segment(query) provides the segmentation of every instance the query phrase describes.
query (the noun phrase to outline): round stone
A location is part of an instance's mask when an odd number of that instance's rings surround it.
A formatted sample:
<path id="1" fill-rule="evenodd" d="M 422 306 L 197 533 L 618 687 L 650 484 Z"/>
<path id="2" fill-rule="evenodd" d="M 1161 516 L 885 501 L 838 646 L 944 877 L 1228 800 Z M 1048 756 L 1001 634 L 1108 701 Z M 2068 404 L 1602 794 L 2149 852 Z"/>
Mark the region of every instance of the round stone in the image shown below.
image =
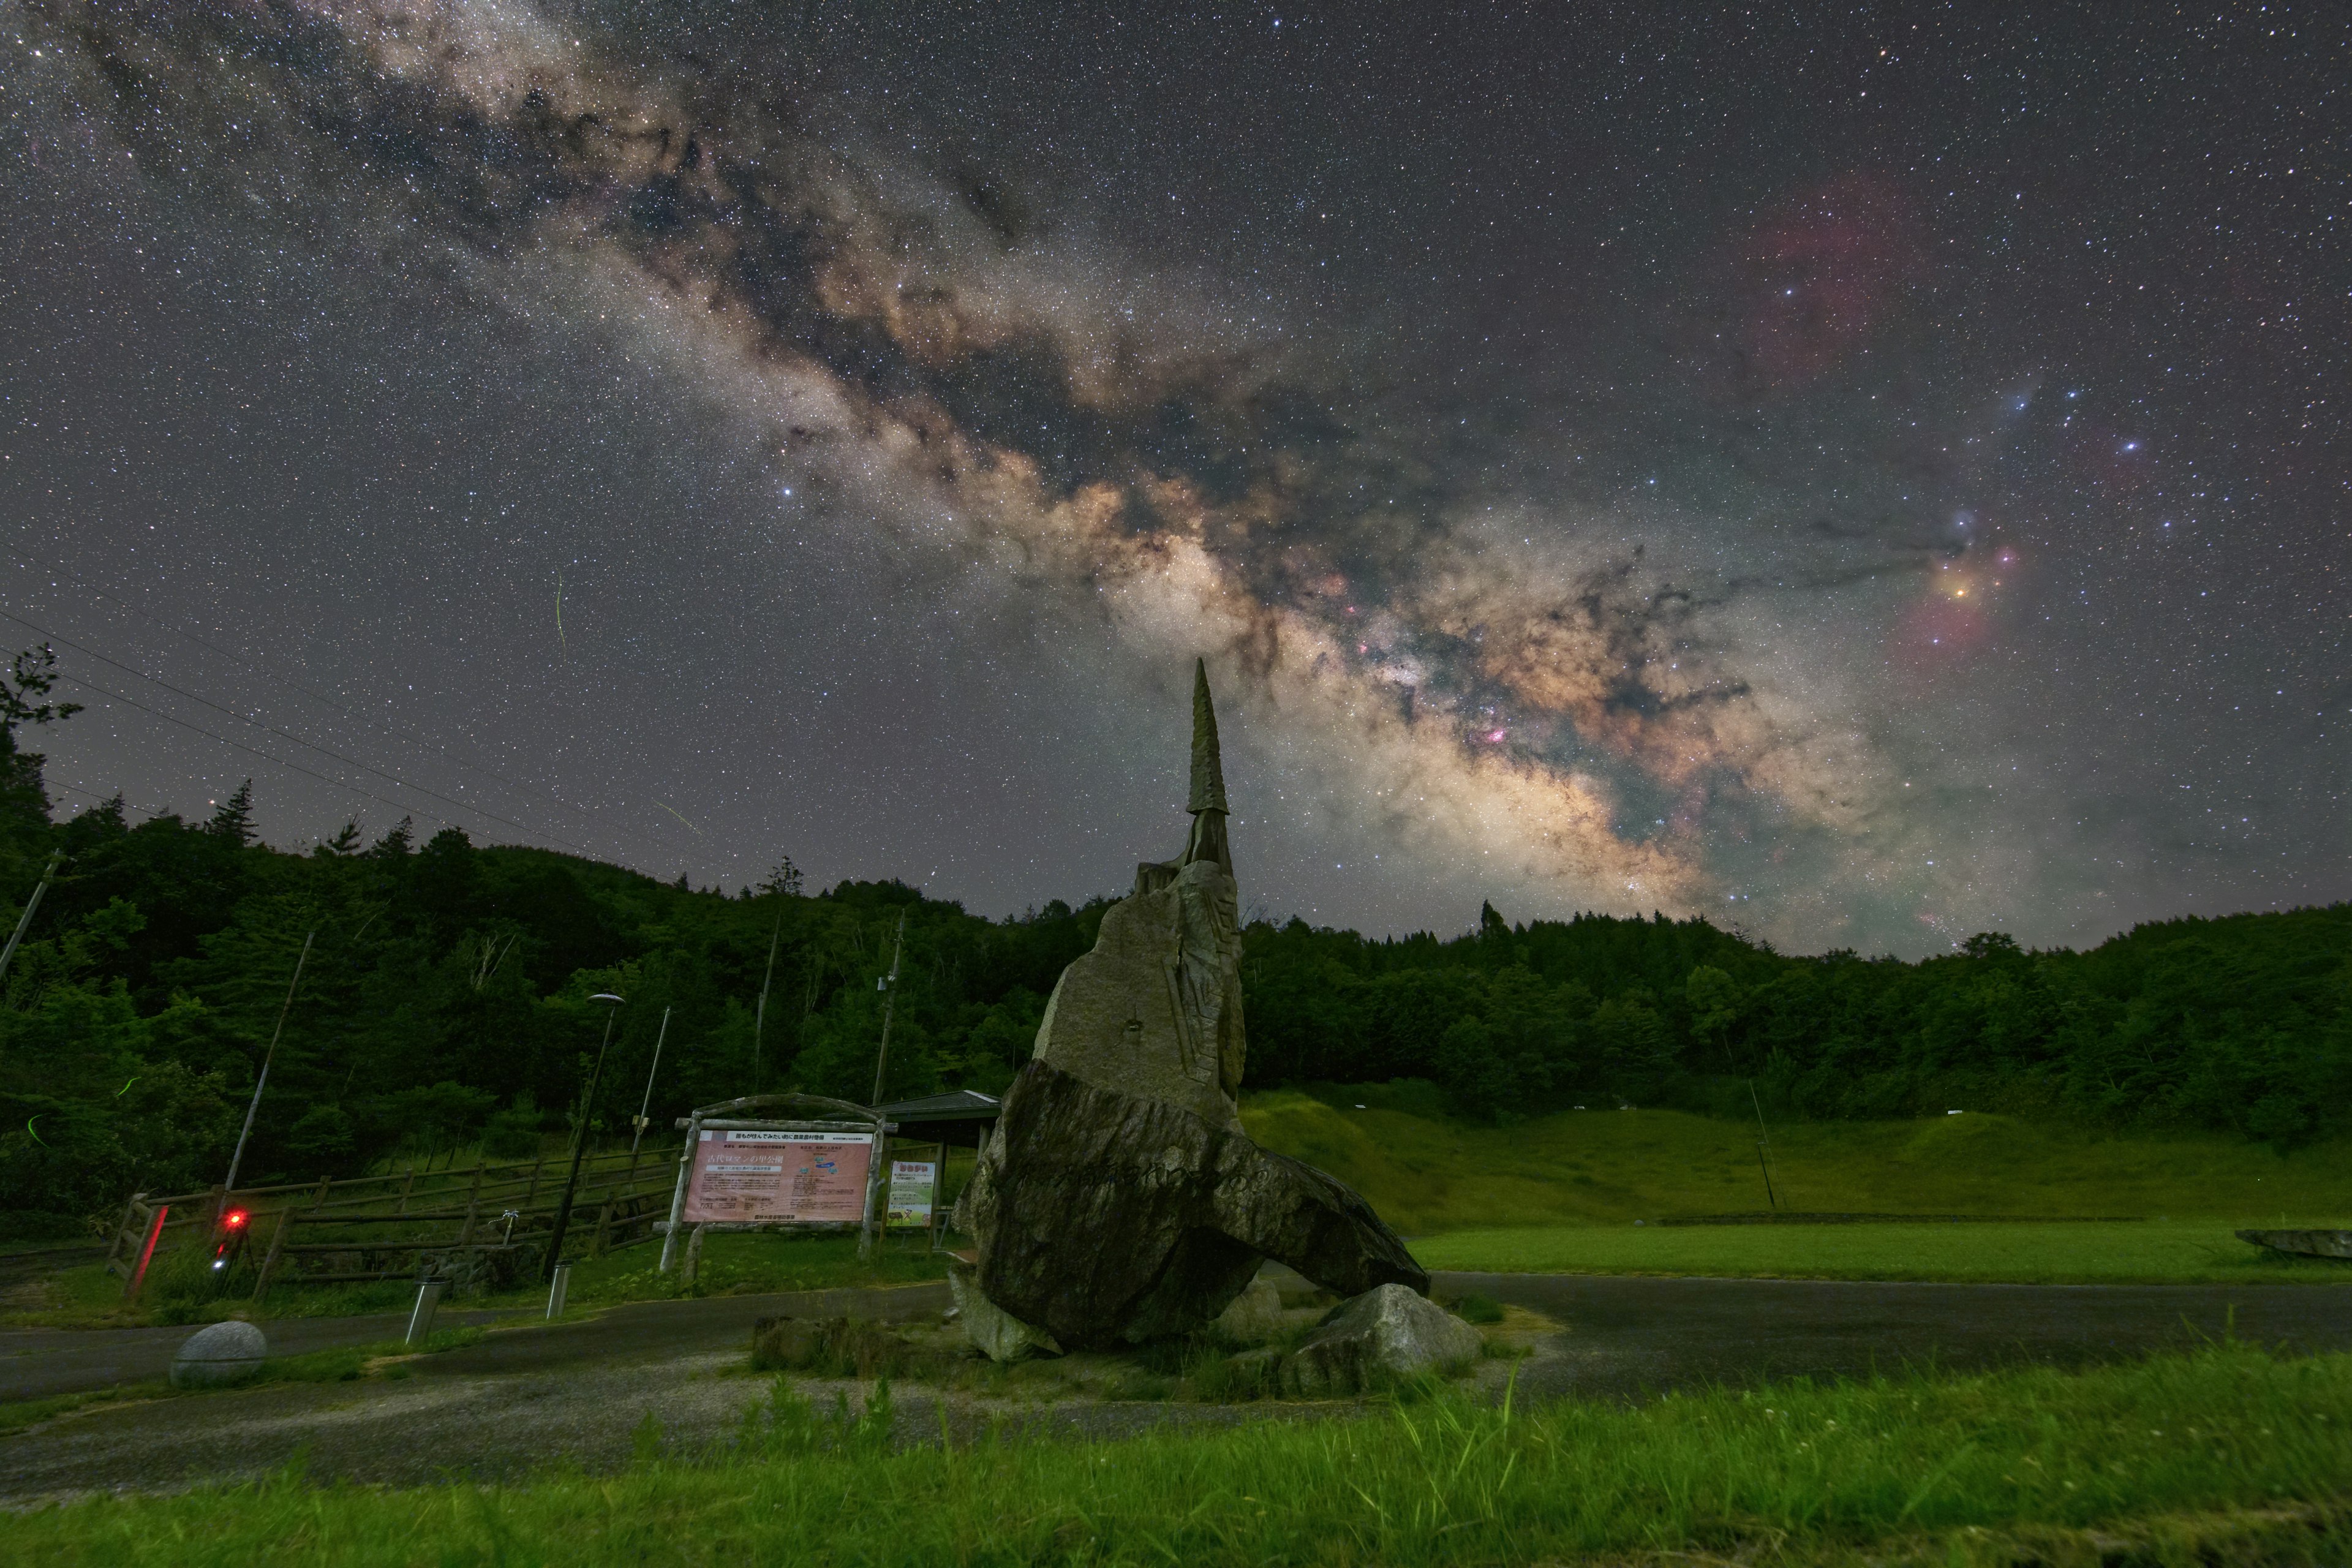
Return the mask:
<path id="1" fill-rule="evenodd" d="M 257 1373 L 268 1353 L 268 1342 L 262 1331 L 252 1323 L 226 1320 L 207 1326 L 186 1339 L 174 1356 L 169 1378 L 176 1388 L 218 1387 L 237 1384 Z"/>

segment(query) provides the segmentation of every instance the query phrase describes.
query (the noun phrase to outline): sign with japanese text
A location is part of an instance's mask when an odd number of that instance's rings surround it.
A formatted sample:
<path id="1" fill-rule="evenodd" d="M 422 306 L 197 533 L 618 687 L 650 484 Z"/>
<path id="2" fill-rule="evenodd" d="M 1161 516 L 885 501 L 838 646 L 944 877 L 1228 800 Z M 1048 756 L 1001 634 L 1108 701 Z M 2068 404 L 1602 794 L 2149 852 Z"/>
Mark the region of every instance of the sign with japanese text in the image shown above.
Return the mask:
<path id="1" fill-rule="evenodd" d="M 913 1161 L 894 1161 L 891 1167 L 887 1224 L 895 1226 L 923 1228 L 929 1226 L 939 1168 L 937 1162 Z"/>
<path id="2" fill-rule="evenodd" d="M 863 1219 L 875 1135 L 866 1132 L 746 1130 L 701 1131 L 682 1215 L 684 1223 L 860 1223 Z"/>

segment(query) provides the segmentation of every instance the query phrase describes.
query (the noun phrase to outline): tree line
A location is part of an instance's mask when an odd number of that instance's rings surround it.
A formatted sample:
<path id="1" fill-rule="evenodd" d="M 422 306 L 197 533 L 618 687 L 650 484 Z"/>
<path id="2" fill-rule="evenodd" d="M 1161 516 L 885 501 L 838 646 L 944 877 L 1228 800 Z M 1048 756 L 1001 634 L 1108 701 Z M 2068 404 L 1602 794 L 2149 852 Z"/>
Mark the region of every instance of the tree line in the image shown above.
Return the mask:
<path id="1" fill-rule="evenodd" d="M 70 1227 L 137 1189 L 184 1191 L 221 1180 L 268 1044 L 285 1016 L 242 1179 L 299 1180 L 469 1147 L 518 1157 L 575 1128 L 625 1137 L 661 1047 L 648 1109 L 657 1129 L 694 1104 L 788 1087 L 862 1101 L 872 1096 L 886 975 L 902 914 L 905 946 L 884 1099 L 1011 1082 L 1063 966 L 1092 945 L 1108 899 L 990 921 L 895 882 L 849 882 L 810 895 L 787 859 L 761 886 L 729 895 L 546 850 L 475 845 L 453 828 L 420 839 L 406 822 L 370 837 L 356 825 L 298 852 L 257 841 L 249 785 L 198 821 L 167 814 L 133 823 L 119 799 L 58 822 L 19 730 L 56 720 L 38 655 L 21 658 L 0 686 L 0 914 L 11 928 L 53 851 L 67 857 L 0 987 L 0 1208 L 20 1228 Z M 1248 927 L 1244 965 L 1249 1085 L 1430 1079 L 1465 1116 L 1494 1121 L 1597 1101 L 1718 1108 L 1749 1083 L 1777 1115 L 1895 1117 L 1966 1105 L 2242 1132 L 2284 1145 L 2337 1129 L 2352 1069 L 2352 907 L 2146 925 L 2088 952 L 2028 952 L 1997 933 L 1924 963 L 1785 954 L 1702 921 L 1601 917 L 1511 924 L 1490 908 L 1466 934 L 1378 940 L 1296 921 Z M 598 992 L 625 996 L 595 1103 L 582 1101 L 604 1020 Z"/>

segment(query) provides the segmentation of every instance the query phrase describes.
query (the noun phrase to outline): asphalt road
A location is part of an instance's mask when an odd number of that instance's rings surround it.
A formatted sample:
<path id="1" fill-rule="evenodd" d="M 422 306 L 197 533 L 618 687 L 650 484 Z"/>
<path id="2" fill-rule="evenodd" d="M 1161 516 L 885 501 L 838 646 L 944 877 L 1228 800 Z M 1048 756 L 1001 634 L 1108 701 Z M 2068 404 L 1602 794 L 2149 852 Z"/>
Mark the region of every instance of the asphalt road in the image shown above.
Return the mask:
<path id="1" fill-rule="evenodd" d="M 1806 1376 L 1857 1376 L 1928 1363 L 1956 1370 L 2022 1363 L 2078 1366 L 2232 1337 L 2242 1342 L 2307 1352 L 2352 1349 L 2352 1285 L 2043 1286 L 1447 1273 L 1437 1276 L 1439 1295 L 1475 1292 L 1538 1311 L 1563 1325 L 1562 1354 L 1533 1367 L 1522 1388 L 1538 1394 L 1622 1397 L 1670 1387 Z"/>
<path id="2" fill-rule="evenodd" d="M 575 1323 L 501 1330 L 472 1346 L 405 1363 L 406 1376 L 325 1384 L 285 1384 L 91 1408 L 0 1439 L 0 1502 L 259 1478 L 300 1458 L 310 1477 L 399 1485 L 447 1478 L 510 1479 L 558 1459 L 601 1470 L 626 1463 L 635 1430 L 649 1413 L 674 1446 L 723 1440 L 765 1384 L 740 1374 L 751 1322 L 764 1315 L 930 1317 L 947 1304 L 944 1286 L 631 1304 Z M 1437 1278 L 1440 1295 L 1476 1291 L 1547 1314 L 1561 1330 L 1520 1372 L 1523 1396 L 1633 1399 L 1668 1387 L 1803 1375 L 1854 1375 L 1931 1360 L 1951 1369 L 2029 1361 L 2079 1366 L 2222 1336 L 2306 1351 L 2352 1348 L 2352 1286 L 2045 1287 L 1449 1274 Z M 188 1329 L 10 1337 L 53 1342 L 7 1361 L 17 1381 L 93 1377 L 108 1367 L 151 1378 Z M 1019 1424 L 1109 1437 L 1159 1425 L 1345 1413 L 1353 1407 L 1226 1407 L 1129 1404 L 1037 1406 L 1013 1415 Z M 945 1412 L 911 1389 L 901 1398 L 901 1429 L 909 1441 L 967 1434 L 1006 1413 L 952 1399 Z M 394 1337 L 398 1320 L 294 1320 L 267 1326 L 280 1352 Z"/>

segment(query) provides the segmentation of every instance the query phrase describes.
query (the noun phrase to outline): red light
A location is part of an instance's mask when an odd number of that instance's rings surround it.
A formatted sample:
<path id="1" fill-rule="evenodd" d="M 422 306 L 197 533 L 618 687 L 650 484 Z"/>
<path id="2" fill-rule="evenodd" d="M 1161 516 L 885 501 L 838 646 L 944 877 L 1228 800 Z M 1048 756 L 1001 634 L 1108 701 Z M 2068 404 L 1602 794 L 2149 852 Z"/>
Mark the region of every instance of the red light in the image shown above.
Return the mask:
<path id="1" fill-rule="evenodd" d="M 233 1229 L 241 1227 L 247 1224 L 249 1216 L 246 1211 L 238 1210 L 231 1210 L 224 1217 L 224 1225 L 227 1227 Z"/>

